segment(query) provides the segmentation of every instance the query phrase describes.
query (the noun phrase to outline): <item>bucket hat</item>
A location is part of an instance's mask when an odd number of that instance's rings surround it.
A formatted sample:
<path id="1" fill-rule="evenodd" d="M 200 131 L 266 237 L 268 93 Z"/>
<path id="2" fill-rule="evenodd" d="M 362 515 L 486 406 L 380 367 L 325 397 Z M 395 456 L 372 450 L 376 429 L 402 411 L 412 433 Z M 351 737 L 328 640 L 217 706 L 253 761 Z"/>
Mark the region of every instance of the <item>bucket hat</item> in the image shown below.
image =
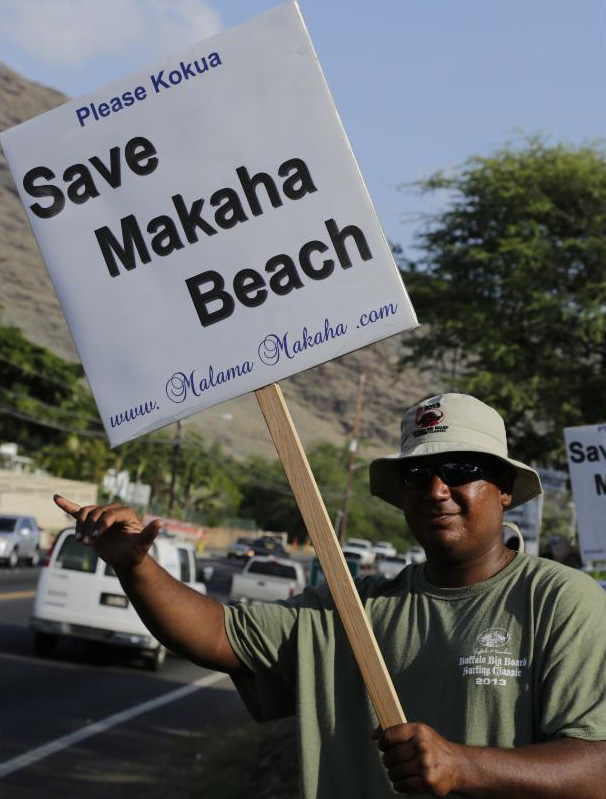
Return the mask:
<path id="1" fill-rule="evenodd" d="M 444 393 L 424 400 L 405 410 L 401 424 L 401 450 L 398 454 L 374 459 L 370 465 L 370 493 L 401 509 L 403 496 L 402 460 L 445 453 L 476 452 L 490 455 L 510 465 L 515 471 L 515 478 L 510 509 L 518 506 L 542 493 L 540 478 L 535 470 L 508 456 L 507 440 L 504 421 L 496 410 L 472 396 L 459 393 Z"/>

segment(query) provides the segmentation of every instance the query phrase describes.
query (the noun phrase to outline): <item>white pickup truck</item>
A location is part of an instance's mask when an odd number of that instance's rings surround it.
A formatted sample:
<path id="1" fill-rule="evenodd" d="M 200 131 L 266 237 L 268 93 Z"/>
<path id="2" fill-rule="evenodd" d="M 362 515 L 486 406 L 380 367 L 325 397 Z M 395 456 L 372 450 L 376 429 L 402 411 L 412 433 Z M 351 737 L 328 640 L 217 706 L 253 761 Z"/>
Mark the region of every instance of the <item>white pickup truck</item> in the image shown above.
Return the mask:
<path id="1" fill-rule="evenodd" d="M 306 584 L 305 575 L 302 565 L 291 560 L 260 556 L 251 558 L 240 574 L 235 574 L 232 580 L 230 592 L 230 603 L 242 601 L 264 601 L 269 602 L 290 597 L 301 592 Z"/>

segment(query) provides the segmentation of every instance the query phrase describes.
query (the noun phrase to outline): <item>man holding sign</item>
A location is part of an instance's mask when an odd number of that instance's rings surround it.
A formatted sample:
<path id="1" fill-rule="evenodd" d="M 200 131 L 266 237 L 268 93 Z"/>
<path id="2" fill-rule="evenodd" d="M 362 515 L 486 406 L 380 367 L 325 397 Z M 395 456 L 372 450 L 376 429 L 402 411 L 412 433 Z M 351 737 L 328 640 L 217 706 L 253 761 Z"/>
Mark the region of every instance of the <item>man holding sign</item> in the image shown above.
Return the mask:
<path id="1" fill-rule="evenodd" d="M 427 551 L 427 566 L 408 567 L 393 581 L 369 579 L 354 587 L 277 384 L 282 379 L 416 326 L 416 317 L 346 137 L 298 7 L 292 2 L 171 56 L 157 64 L 5 132 L 1 140 L 19 192 L 75 340 L 112 447 L 254 390 L 329 584 L 283 603 L 226 608 L 173 580 L 148 554 L 160 524 L 143 526 L 132 510 L 115 505 L 82 508 L 60 497 L 56 503 L 77 519 L 77 535 L 114 568 L 141 618 L 164 645 L 202 665 L 230 673 L 252 713 L 260 720 L 298 714 L 304 797 L 378 799 L 397 791 L 489 797 L 592 797 L 603 758 L 603 696 L 601 692 L 603 597 L 591 583 L 502 547 L 502 512 L 536 495 L 541 487 L 533 471 L 507 457 L 504 426 L 498 414 L 472 398 L 454 395 L 432 398 L 406 414 L 401 455 L 373 464 L 370 490 L 404 510 L 412 531 Z M 386 771 L 368 734 L 379 718 L 384 731 L 378 738 Z M 399 697 L 413 722 L 406 722 Z"/>
<path id="2" fill-rule="evenodd" d="M 472 397 L 445 393 L 410 408 L 403 417 L 401 453 L 371 464 L 371 492 L 403 510 L 412 532 L 427 553 L 427 563 L 408 566 L 393 580 L 369 576 L 356 586 L 410 721 L 372 734 L 384 756 L 382 765 L 368 734 L 377 721 L 329 590 L 324 585 L 283 602 L 225 607 L 175 581 L 147 554 L 161 526 L 158 520 L 144 527 L 133 510 L 116 505 L 81 507 L 59 496 L 55 502 L 77 520 L 77 537 L 115 568 L 123 587 L 149 629 L 164 645 L 205 667 L 230 673 L 252 715 L 259 721 L 297 714 L 299 726 L 303 797 L 388 797 L 394 790 L 411 795 L 596 799 L 603 796 L 606 728 L 604 680 L 606 597 L 593 580 L 571 569 L 505 549 L 502 538 L 503 512 L 541 493 L 540 480 L 532 469 L 508 457 L 504 424 L 497 412 Z"/>

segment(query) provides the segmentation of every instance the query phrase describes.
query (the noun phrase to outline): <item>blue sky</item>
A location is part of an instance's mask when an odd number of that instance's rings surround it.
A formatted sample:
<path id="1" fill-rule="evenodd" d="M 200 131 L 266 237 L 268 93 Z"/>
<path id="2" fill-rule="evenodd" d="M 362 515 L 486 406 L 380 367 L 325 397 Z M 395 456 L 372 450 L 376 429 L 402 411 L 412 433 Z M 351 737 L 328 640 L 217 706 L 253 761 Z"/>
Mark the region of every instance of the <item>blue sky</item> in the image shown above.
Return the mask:
<path id="1" fill-rule="evenodd" d="M 419 226 L 418 214 L 437 209 L 446 198 L 424 199 L 397 186 L 429 176 L 433 171 L 454 169 L 472 155 L 486 155 L 524 133 L 543 133 L 552 142 L 582 143 L 605 137 L 604 0 L 377 0 L 373 3 L 341 0 L 300 0 L 300 6 L 387 237 L 409 249 Z M 197 0 L 4 0 L 0 10 L 0 42 L 2 60 L 27 77 L 74 96 L 82 95 L 221 30 L 238 24 L 278 4 L 269 0 L 228 0 L 222 3 Z"/>

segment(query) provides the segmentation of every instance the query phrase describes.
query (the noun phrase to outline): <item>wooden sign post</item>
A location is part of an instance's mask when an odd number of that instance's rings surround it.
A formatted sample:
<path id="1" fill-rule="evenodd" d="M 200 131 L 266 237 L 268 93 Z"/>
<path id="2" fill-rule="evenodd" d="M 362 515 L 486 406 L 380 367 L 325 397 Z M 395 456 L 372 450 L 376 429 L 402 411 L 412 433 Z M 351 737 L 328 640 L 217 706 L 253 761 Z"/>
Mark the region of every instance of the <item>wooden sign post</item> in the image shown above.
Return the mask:
<path id="1" fill-rule="evenodd" d="M 278 384 L 272 384 L 255 392 L 259 404 L 322 568 L 382 729 L 406 722 L 405 716 L 347 565 L 293 422 Z"/>

